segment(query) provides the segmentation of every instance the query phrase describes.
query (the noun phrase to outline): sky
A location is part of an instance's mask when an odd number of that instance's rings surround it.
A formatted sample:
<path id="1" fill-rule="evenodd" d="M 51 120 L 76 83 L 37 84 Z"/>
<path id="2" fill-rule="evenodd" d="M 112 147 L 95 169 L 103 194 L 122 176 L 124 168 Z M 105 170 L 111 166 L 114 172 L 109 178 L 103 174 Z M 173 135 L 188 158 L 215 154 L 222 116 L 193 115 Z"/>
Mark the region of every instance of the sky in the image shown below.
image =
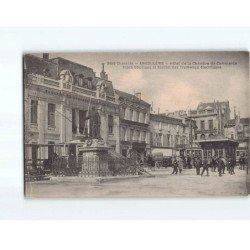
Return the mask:
<path id="1" fill-rule="evenodd" d="M 232 118 L 234 106 L 236 106 L 236 110 L 240 112 L 241 117 L 249 117 L 249 83 L 248 79 L 249 71 L 248 52 L 148 52 L 134 52 L 95 52 L 73 53 L 50 53 L 50 59 L 59 56 L 94 69 L 98 77 L 104 62 L 105 66 L 105 70 L 113 84 L 114 88 L 133 94 L 135 92 L 141 92 L 142 99 L 153 105 L 155 112 L 159 108 L 161 112 L 172 112 L 176 110 L 181 110 L 196 109 L 199 102 L 208 102 L 229 100 Z M 164 69 L 152 68 L 136 69 L 124 68 L 122 64 L 132 64 L 132 67 L 143 66 L 139 63 L 155 63 L 156 61 L 164 65 Z M 221 68 L 213 69 L 185 69 L 179 67 L 181 66 L 197 66 L 197 63 L 204 63 L 211 67 L 213 61 L 215 66 L 221 66 Z M 177 63 L 178 68 L 172 68 L 171 63 Z M 224 65 L 227 63 L 231 63 L 231 65 Z"/>

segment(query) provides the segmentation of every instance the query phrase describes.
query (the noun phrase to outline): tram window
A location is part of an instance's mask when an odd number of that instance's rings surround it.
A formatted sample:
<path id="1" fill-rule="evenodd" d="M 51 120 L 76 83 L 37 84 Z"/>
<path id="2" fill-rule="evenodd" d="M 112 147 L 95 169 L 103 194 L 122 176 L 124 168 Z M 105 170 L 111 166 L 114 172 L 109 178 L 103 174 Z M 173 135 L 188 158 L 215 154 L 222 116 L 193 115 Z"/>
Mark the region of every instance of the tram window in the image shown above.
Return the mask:
<path id="1" fill-rule="evenodd" d="M 241 155 L 240 154 L 239 150 L 238 152 L 237 150 L 237 156 Z"/>
<path id="2" fill-rule="evenodd" d="M 49 145 L 48 148 L 48 157 L 49 159 L 53 157 L 54 151 L 54 146 L 53 145 Z M 48 144 L 54 144 L 54 142 L 52 141 L 48 141 Z"/>

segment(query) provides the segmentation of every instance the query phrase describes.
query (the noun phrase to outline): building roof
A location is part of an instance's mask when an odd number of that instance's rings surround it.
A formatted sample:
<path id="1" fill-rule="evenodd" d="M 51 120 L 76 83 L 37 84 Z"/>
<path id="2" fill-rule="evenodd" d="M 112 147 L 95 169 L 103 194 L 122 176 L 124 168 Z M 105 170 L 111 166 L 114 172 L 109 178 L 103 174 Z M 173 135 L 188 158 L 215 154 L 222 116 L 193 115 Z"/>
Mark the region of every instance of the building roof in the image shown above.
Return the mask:
<path id="1" fill-rule="evenodd" d="M 210 110 L 212 109 L 216 109 L 216 105 L 218 104 L 222 105 L 221 104 L 229 105 L 229 102 L 228 101 L 224 101 L 220 102 L 214 101 L 216 102 L 212 102 L 202 103 L 204 102 L 199 103 L 197 109 L 201 110 L 210 109 Z"/>
<path id="2" fill-rule="evenodd" d="M 45 75 L 53 79 L 57 79 L 57 67 L 56 63 L 50 61 L 40 57 L 32 55 L 33 54 L 25 54 L 23 58 L 24 65 L 24 69 L 26 73 L 30 74 L 31 73 L 41 75 Z"/>
<path id="3" fill-rule="evenodd" d="M 150 119 L 154 121 L 164 122 L 166 123 L 178 125 L 183 125 L 181 126 L 185 125 L 182 123 L 182 119 L 171 117 L 167 116 L 163 114 L 150 114 Z"/>
<path id="4" fill-rule="evenodd" d="M 232 127 L 236 125 L 236 123 L 235 119 L 230 119 L 230 121 L 229 119 L 225 125 L 225 127 Z M 244 125 L 249 125 L 250 121 L 250 118 L 240 118 L 240 123 Z"/>
<path id="5" fill-rule="evenodd" d="M 217 142 L 229 142 L 235 144 L 239 144 L 237 140 L 236 142 L 236 140 L 225 137 L 219 136 L 217 136 L 213 138 L 210 138 L 202 140 L 196 140 L 193 142 L 198 142 L 199 144 L 203 144 Z"/>
<path id="6" fill-rule="evenodd" d="M 224 127 L 232 127 L 236 125 L 235 123 L 235 119 L 231 119 L 229 120 L 228 120 Z"/>
<path id="7" fill-rule="evenodd" d="M 56 61 L 60 60 L 67 61 L 69 63 L 74 63 L 74 64 L 79 66 L 83 68 L 90 69 L 88 70 L 93 70 L 93 69 L 82 64 L 80 64 L 76 62 L 70 60 L 60 57 L 56 57 L 49 59 L 49 60 L 53 62 Z"/>
<path id="8" fill-rule="evenodd" d="M 150 104 L 143 100 L 139 98 L 132 94 L 115 89 L 115 93 L 120 97 L 128 100 L 135 103 L 145 105 L 149 107 L 150 105 Z"/>
<path id="9" fill-rule="evenodd" d="M 250 123 L 250 118 L 240 118 L 240 123 L 244 125 L 249 125 Z"/>

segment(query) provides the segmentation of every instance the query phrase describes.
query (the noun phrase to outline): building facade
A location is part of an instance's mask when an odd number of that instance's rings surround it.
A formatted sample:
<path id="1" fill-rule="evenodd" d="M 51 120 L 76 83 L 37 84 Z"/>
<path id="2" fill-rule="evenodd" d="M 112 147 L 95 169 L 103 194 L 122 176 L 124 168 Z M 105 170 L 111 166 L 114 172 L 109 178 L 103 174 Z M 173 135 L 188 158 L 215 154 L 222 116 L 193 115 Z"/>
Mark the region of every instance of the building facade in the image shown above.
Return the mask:
<path id="1" fill-rule="evenodd" d="M 196 139 L 199 140 L 204 140 L 213 138 L 217 136 L 224 136 L 225 132 L 224 131 L 224 127 L 227 122 L 230 118 L 230 112 L 229 101 L 222 102 L 214 101 L 215 102 L 207 103 L 200 103 L 197 108 L 196 110 L 190 110 L 187 114 L 187 116 L 195 120 L 196 122 L 197 127 L 196 134 Z"/>
<path id="2" fill-rule="evenodd" d="M 24 115 L 25 119 L 24 124 L 25 144 L 51 144 L 66 143 L 75 140 L 80 140 L 85 138 L 91 136 L 92 126 L 98 128 L 100 136 L 105 142 L 117 152 L 120 152 L 119 106 L 116 100 L 112 82 L 108 80 L 108 77 L 103 68 L 99 78 L 92 69 L 87 67 L 62 58 L 57 58 L 49 59 L 49 54 L 44 54 L 42 58 L 32 55 L 24 55 Z M 49 148 L 44 147 L 40 153 L 40 157 L 46 158 L 50 155 Z M 95 124 L 90 123 L 94 120 L 89 119 L 90 114 L 95 114 Z M 26 152 L 29 157 L 34 157 L 37 152 Z"/>
<path id="3" fill-rule="evenodd" d="M 152 154 L 161 152 L 165 156 L 170 156 L 181 153 L 180 151 L 188 147 L 192 147 L 193 141 L 195 138 L 195 131 L 196 127 L 194 121 L 188 118 L 177 118 L 168 116 L 165 114 L 151 114 L 150 117 L 151 144 L 151 150 Z"/>
<path id="4" fill-rule="evenodd" d="M 116 95 L 119 103 L 120 117 L 120 153 L 124 156 L 128 156 L 130 150 L 134 150 L 143 156 L 150 152 L 150 129 L 149 125 L 150 119 L 150 104 L 146 102 L 141 99 L 141 95 L 139 92 L 135 95 L 130 94 L 119 90 L 115 90 Z"/>
<path id="5" fill-rule="evenodd" d="M 234 114 L 234 119 L 227 120 L 229 121 L 225 124 L 225 136 L 228 138 L 238 141 L 239 145 L 237 148 L 236 153 L 236 157 L 238 158 L 241 156 L 248 156 L 249 152 L 249 148 L 250 132 L 249 128 L 250 118 L 240 118 L 240 115 L 239 115 Z"/>

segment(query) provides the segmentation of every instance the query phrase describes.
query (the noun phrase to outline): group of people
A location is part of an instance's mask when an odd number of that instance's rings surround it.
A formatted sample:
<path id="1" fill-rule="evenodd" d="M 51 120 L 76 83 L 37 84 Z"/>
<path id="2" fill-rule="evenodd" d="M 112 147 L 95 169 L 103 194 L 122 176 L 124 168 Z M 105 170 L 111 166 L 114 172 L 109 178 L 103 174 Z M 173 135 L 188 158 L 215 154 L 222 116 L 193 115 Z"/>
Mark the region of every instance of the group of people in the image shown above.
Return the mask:
<path id="1" fill-rule="evenodd" d="M 175 155 L 172 159 L 172 162 L 173 170 L 172 174 L 178 174 L 178 172 L 181 173 L 182 173 L 182 172 L 184 165 L 184 157 L 175 157 Z"/>
<path id="2" fill-rule="evenodd" d="M 234 169 L 236 165 L 236 159 L 232 157 L 228 157 L 226 160 L 223 156 L 217 157 L 217 159 L 214 155 L 213 157 L 209 156 L 208 158 L 195 157 L 193 160 L 193 164 L 196 170 L 196 174 L 199 175 L 203 176 L 204 172 L 208 177 L 209 175 L 209 169 L 213 172 L 214 172 L 218 171 L 219 175 L 220 177 L 221 175 L 226 173 L 225 172 L 227 169 L 228 173 L 232 175 L 235 174 Z M 182 156 L 175 157 L 175 155 L 172 159 L 172 164 L 173 170 L 171 174 L 175 174 L 182 173 L 182 171 L 184 167 L 185 162 L 185 158 Z"/>
<path id="3" fill-rule="evenodd" d="M 218 157 L 212 156 L 214 157 L 209 156 L 206 160 L 206 158 L 202 159 L 198 157 L 194 158 L 194 165 L 196 169 L 196 174 L 199 175 L 203 176 L 203 175 L 206 171 L 207 176 L 209 176 L 209 169 L 211 169 L 211 172 L 215 172 L 218 171 L 220 177 L 223 174 L 225 174 L 225 170 L 227 170 L 229 174 L 233 175 L 234 173 L 235 175 L 234 169 L 236 165 L 236 161 L 234 157 L 229 157 L 226 159 L 222 156 Z"/>

